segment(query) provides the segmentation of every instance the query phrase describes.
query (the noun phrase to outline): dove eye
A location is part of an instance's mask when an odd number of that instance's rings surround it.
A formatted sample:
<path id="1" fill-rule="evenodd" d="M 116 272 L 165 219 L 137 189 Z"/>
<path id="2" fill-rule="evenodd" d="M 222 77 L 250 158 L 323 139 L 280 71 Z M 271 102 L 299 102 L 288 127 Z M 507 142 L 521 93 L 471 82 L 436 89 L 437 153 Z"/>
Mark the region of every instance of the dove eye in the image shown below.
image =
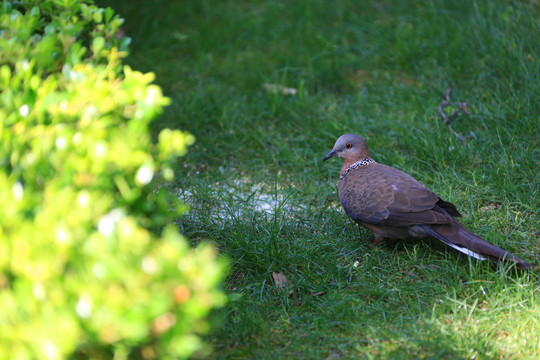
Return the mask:
<path id="1" fill-rule="evenodd" d="M 344 146 L 348 149 L 352 148 L 352 144 L 350 143 L 348 143 Z"/>

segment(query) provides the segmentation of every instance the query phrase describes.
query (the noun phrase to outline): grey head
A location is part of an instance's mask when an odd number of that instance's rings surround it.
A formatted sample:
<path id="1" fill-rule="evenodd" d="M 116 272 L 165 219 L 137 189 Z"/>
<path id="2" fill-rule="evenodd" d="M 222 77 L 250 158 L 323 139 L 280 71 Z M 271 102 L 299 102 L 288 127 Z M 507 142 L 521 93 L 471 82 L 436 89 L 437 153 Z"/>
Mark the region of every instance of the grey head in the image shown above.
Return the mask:
<path id="1" fill-rule="evenodd" d="M 351 134 L 344 134 L 338 138 L 333 148 L 322 160 L 325 161 L 335 156 L 342 158 L 344 162 L 348 163 L 352 163 L 360 160 L 366 158 L 371 158 L 365 139 L 359 136 Z"/>

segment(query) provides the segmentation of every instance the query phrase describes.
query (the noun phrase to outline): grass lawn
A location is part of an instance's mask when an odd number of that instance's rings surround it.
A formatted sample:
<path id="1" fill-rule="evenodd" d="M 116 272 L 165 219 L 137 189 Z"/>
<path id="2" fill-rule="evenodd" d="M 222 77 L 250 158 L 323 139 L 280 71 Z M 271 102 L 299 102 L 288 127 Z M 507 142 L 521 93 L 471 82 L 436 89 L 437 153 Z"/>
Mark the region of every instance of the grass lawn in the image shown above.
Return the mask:
<path id="1" fill-rule="evenodd" d="M 408 172 L 464 213 L 462 222 L 480 236 L 530 262 L 540 264 L 539 184 L 540 140 L 540 6 L 537 1 L 381 1 L 337 0 L 287 1 L 267 0 L 221 1 L 187 0 L 180 1 L 100 0 L 99 4 L 113 6 L 126 20 L 125 32 L 133 39 L 128 63 L 139 70 L 152 71 L 172 103 L 155 127 L 181 128 L 195 135 L 196 143 L 177 168 L 180 174 L 170 196 L 181 196 L 193 208 L 178 224 L 192 242 L 211 241 L 231 263 L 231 272 L 224 286 L 232 299 L 217 315 L 221 320 L 207 337 L 218 359 L 323 359 L 328 358 L 409 359 L 540 359 L 540 271 L 518 276 L 509 269 L 469 259 L 435 241 L 387 241 L 373 248 L 369 231 L 360 232 L 342 210 L 336 193 L 341 161 L 322 163 L 322 159 L 343 132 L 365 136 L 376 160 Z M 459 113 L 451 123 L 456 132 L 469 137 L 465 146 L 448 130 L 436 110 L 448 86 L 453 86 L 452 101 L 467 103 L 470 114 Z M 283 285 L 273 277 L 281 272 L 287 280 Z M 283 88 L 296 89 L 294 94 L 283 94 Z"/>

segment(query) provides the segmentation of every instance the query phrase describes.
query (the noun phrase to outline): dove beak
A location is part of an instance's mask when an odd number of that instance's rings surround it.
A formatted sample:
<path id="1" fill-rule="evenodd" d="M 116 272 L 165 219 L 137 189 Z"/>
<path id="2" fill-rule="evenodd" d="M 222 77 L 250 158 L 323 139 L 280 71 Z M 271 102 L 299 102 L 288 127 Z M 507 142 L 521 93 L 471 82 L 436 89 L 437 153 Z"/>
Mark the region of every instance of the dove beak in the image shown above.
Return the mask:
<path id="1" fill-rule="evenodd" d="M 323 159 L 323 162 L 327 160 L 336 155 L 337 155 L 337 151 L 335 150 L 330 151 Z"/>

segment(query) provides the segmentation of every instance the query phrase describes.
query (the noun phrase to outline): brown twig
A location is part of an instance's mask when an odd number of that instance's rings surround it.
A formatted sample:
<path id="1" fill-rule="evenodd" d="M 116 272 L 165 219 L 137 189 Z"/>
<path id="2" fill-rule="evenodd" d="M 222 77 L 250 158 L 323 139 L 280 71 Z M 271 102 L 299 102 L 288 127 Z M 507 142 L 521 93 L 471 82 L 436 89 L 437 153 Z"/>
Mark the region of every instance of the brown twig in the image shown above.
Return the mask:
<path id="1" fill-rule="evenodd" d="M 451 119 L 455 117 L 462 110 L 465 114 L 469 115 L 469 111 L 467 109 L 467 104 L 463 102 L 458 102 L 452 103 L 450 99 L 451 94 L 453 89 L 450 86 L 446 91 L 443 96 L 443 101 L 440 102 L 438 106 L 438 112 L 444 121 L 444 123 L 447 127 L 449 131 L 453 134 L 464 144 L 466 143 L 466 138 L 462 136 L 458 133 L 454 131 L 450 123 Z M 447 116 L 443 109 L 453 104 L 459 107 Z"/>

